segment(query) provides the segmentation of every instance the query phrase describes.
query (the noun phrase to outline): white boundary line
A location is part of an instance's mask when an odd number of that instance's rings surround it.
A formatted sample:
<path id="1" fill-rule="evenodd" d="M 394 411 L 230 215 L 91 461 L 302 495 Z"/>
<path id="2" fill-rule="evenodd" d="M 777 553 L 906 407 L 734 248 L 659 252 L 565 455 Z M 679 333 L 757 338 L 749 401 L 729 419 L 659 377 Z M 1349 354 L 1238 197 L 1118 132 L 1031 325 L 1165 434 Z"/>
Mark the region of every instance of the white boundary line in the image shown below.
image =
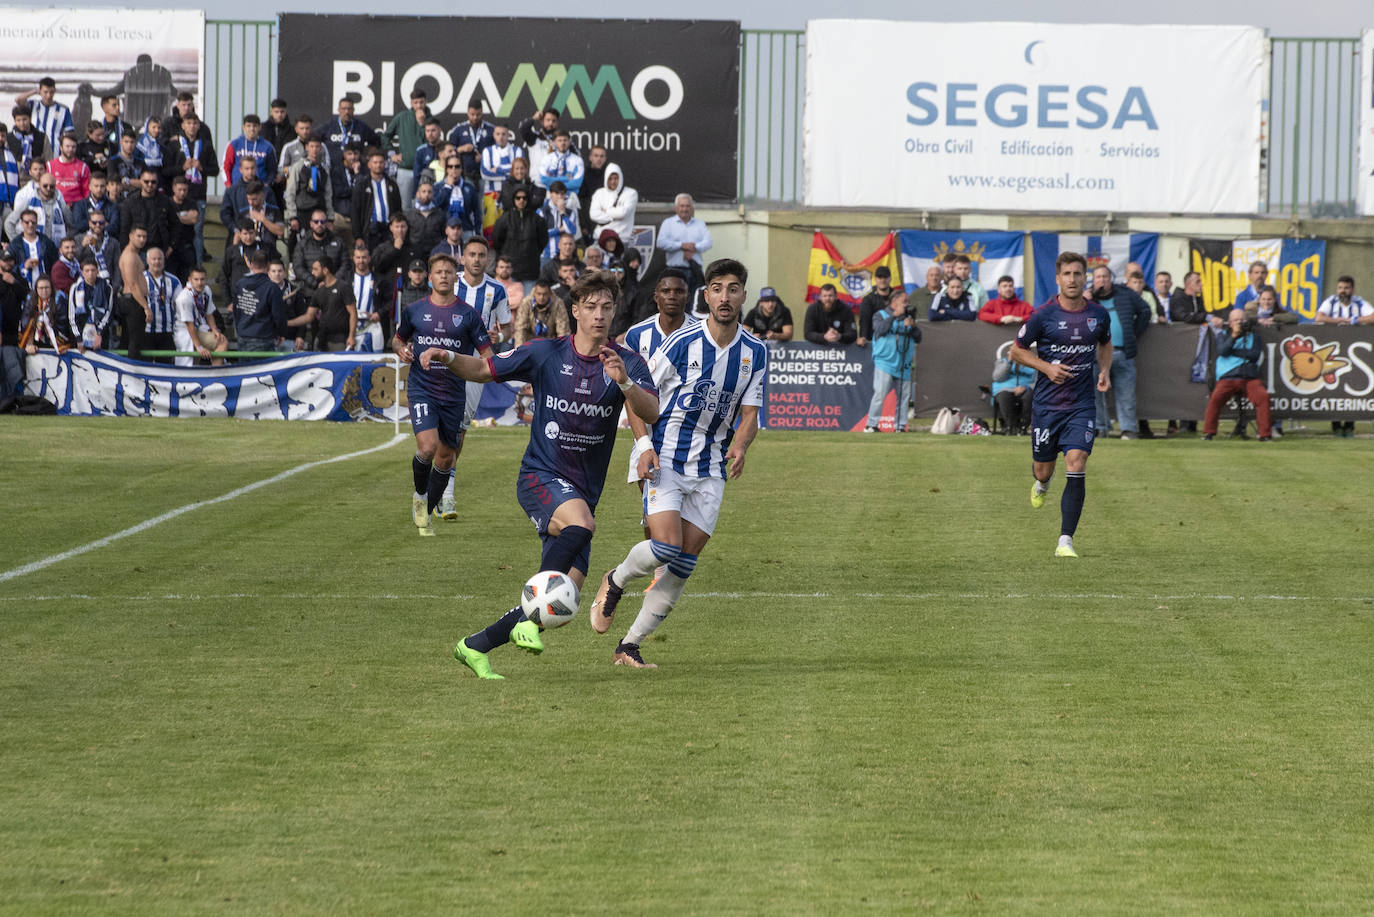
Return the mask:
<path id="1" fill-rule="evenodd" d="M 359 457 L 388 449 L 407 438 L 397 433 L 389 442 L 363 450 L 302 464 L 273 476 L 244 486 L 218 497 L 181 506 L 128 528 L 80 546 L 0 573 L 0 582 L 4 582 L 45 568 L 139 533 L 189 512 L 231 500 L 313 468 Z"/>
<path id="2" fill-rule="evenodd" d="M 958 600 L 994 601 L 1027 599 L 1040 600 L 1206 601 L 1227 602 L 1315 602 L 1363 603 L 1374 601 L 1374 596 L 1312 596 L 1275 594 L 1253 595 L 1190 593 L 1091 593 L 1059 592 L 1031 593 L 951 592 L 892 593 L 715 592 L 687 593 L 688 598 L 741 600 L 756 599 L 805 599 L 839 601 L 858 599 L 891 601 Z M 0 602 L 83 601 L 140 601 L 185 602 L 268 599 L 350 601 L 475 600 L 478 596 L 466 594 L 366 593 L 323 594 L 317 593 L 181 593 L 132 595 L 56 594 L 35 594 L 19 596 L 0 596 Z M 124 533 L 109 538 L 122 537 Z"/>

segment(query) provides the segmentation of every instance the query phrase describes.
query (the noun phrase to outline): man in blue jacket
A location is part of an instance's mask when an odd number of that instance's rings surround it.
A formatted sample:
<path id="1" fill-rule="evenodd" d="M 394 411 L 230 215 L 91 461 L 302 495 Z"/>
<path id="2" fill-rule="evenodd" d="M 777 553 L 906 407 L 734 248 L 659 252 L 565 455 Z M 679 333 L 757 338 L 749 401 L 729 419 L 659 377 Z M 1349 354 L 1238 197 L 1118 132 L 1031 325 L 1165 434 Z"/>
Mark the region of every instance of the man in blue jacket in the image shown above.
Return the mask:
<path id="1" fill-rule="evenodd" d="M 907 429 L 907 406 L 911 399 L 911 375 L 915 345 L 920 342 L 922 335 L 907 307 L 909 298 L 904 290 L 896 289 L 886 307 L 875 313 L 872 320 L 873 334 L 874 388 L 865 433 L 877 432 L 879 423 L 887 393 L 895 389 L 897 396 L 894 414 L 894 431 L 904 433 Z"/>
<path id="2" fill-rule="evenodd" d="M 1110 318 L 1113 356 L 1110 372 L 1111 388 L 1114 393 L 1117 417 L 1121 428 L 1121 438 L 1127 440 L 1139 438 L 1135 394 L 1137 341 L 1149 326 L 1151 319 L 1150 309 L 1142 299 L 1126 285 L 1115 283 L 1111 269 L 1103 264 L 1093 269 L 1091 298 L 1106 309 Z M 1099 438 L 1110 433 L 1111 425 L 1105 393 L 1099 392 L 1096 398 L 1096 429 Z"/>
<path id="3" fill-rule="evenodd" d="M 1247 320 L 1244 308 L 1235 308 L 1229 315 L 1229 333 L 1219 351 L 1216 360 L 1216 382 L 1209 400 L 1204 419 L 1204 440 L 1212 440 L 1217 432 L 1221 407 L 1234 396 L 1247 398 L 1255 408 L 1260 441 L 1271 441 L 1270 399 L 1262 378 L 1260 363 L 1263 357 L 1264 346 L 1255 333 L 1253 320 Z"/>
<path id="4" fill-rule="evenodd" d="M 279 349 L 286 334 L 285 306 L 281 291 L 268 275 L 269 257 L 267 251 L 257 250 L 249 257 L 250 273 L 238 281 L 234 288 L 232 306 L 237 335 L 237 349 L 241 351 L 270 351 Z"/>

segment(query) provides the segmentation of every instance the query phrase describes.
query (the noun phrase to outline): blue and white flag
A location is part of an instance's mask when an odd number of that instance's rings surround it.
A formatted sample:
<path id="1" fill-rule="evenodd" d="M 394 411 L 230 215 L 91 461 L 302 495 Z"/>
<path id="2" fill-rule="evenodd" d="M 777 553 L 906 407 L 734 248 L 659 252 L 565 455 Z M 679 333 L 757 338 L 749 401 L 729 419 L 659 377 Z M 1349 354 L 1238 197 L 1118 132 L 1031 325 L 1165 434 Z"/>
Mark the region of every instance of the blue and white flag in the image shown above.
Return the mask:
<path id="1" fill-rule="evenodd" d="M 1031 232 L 1034 263 L 1034 298 L 1031 302 L 1036 308 L 1057 294 L 1055 262 L 1061 252 L 1075 252 L 1086 257 L 1088 275 L 1097 267 L 1105 264 L 1111 269 L 1117 282 L 1125 283 L 1125 266 L 1132 261 L 1141 265 L 1148 287 L 1152 288 L 1157 258 L 1159 235 L 1154 233 L 1142 233 L 1103 235 L 1061 234 L 1045 232 Z"/>
<path id="2" fill-rule="evenodd" d="M 989 296 L 995 296 L 998 278 L 1011 275 L 1015 283 L 1018 297 L 1024 294 L 1024 235 L 1019 232 L 965 232 L 904 230 L 897 233 L 905 289 L 910 293 L 924 287 L 927 268 L 938 265 L 946 253 L 967 254 L 972 264 L 972 277 L 980 283 Z"/>

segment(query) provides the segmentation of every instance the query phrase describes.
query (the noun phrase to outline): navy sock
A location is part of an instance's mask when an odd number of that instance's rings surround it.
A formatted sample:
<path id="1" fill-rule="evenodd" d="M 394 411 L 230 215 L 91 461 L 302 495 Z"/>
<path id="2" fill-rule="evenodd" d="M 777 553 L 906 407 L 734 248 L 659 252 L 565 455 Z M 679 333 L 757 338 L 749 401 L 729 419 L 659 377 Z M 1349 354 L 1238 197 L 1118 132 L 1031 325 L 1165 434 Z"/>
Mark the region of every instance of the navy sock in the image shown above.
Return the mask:
<path id="1" fill-rule="evenodd" d="M 1075 532 L 1083 508 L 1085 497 L 1085 472 L 1069 472 L 1065 474 L 1066 481 L 1061 500 L 1061 535 L 1072 536 Z"/>
<path id="2" fill-rule="evenodd" d="M 577 526 L 569 526 L 564 528 L 556 538 L 545 539 L 541 559 L 541 570 L 551 570 L 566 573 L 570 571 L 579 555 L 592 539 L 593 533 L 585 527 Z"/>
<path id="3" fill-rule="evenodd" d="M 497 621 L 483 630 L 469 636 L 464 641 L 469 648 L 480 652 L 487 653 L 500 646 L 509 642 L 509 635 L 514 626 L 524 619 L 524 613 L 521 607 L 515 607 L 501 616 Z"/>
<path id="4" fill-rule="evenodd" d="M 413 457 L 412 466 L 414 481 L 414 493 L 419 494 L 425 494 L 428 486 L 432 464 L 432 460 L 424 460 L 418 454 Z"/>
<path id="5" fill-rule="evenodd" d="M 427 487 L 427 503 L 429 512 L 433 512 L 438 505 L 447 487 L 449 480 L 454 477 L 454 468 L 444 469 L 432 468 L 428 476 Z"/>

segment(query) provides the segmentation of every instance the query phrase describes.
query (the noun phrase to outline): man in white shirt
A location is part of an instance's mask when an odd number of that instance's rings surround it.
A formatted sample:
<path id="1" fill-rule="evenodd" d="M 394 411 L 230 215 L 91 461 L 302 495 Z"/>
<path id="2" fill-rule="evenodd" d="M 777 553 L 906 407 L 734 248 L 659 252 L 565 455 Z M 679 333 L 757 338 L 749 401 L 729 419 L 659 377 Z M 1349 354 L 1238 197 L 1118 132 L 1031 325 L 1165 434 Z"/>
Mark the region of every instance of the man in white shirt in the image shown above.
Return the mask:
<path id="1" fill-rule="evenodd" d="M 176 350 L 185 352 L 197 351 L 202 359 L 210 359 L 212 351 L 221 352 L 228 349 L 227 339 L 217 329 L 212 321 L 215 309 L 205 269 L 197 265 L 189 272 L 187 284 L 175 295 L 176 323 L 173 333 Z M 189 367 L 194 366 L 195 357 L 179 356 L 175 358 L 176 366 Z M 222 357 L 211 360 L 212 365 L 219 366 L 224 364 Z"/>
<path id="2" fill-rule="evenodd" d="M 696 289 L 702 285 L 704 261 L 702 255 L 711 248 L 713 243 L 709 230 L 705 224 L 694 216 L 694 201 L 690 194 L 680 192 L 674 200 L 675 215 L 662 221 L 655 246 L 665 252 L 667 266 L 682 268 L 688 273 L 689 279 L 687 300 L 691 301 Z"/>
<path id="3" fill-rule="evenodd" d="M 1338 278 L 1336 292 L 1321 303 L 1315 317 L 1315 322 L 1329 324 L 1374 324 L 1374 308 L 1354 294 L 1355 284 L 1353 277 L 1345 275 Z"/>

